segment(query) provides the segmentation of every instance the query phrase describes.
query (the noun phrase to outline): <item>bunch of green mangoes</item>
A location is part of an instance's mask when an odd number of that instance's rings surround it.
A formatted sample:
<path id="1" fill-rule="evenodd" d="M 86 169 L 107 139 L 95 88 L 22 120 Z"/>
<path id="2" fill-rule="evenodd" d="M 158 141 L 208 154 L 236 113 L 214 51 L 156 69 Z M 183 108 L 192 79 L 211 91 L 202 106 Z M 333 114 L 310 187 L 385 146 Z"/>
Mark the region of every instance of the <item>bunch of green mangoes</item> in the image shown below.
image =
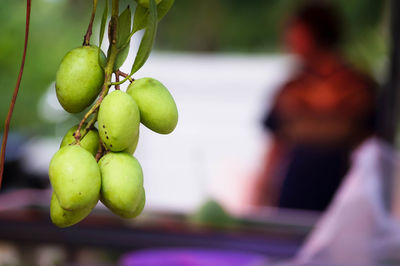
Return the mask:
<path id="1" fill-rule="evenodd" d="M 53 191 L 50 207 L 50 216 L 54 224 L 60 227 L 67 227 L 77 223 L 86 217 L 96 205 L 99 200 L 114 213 L 124 218 L 130 218 L 138 216 L 143 210 L 145 203 L 145 193 L 143 185 L 143 172 L 140 164 L 133 154 L 138 143 L 140 123 L 160 134 L 169 134 L 175 129 L 178 119 L 178 111 L 174 100 L 166 87 L 160 82 L 152 78 L 142 78 L 132 82 L 126 91 L 115 90 L 107 94 L 101 102 L 97 111 L 97 128 L 95 123 L 86 123 L 81 127 L 79 140 L 75 139 L 78 125 L 68 130 L 61 143 L 60 148 L 52 158 L 49 168 L 49 176 Z M 96 46 L 84 46 L 72 50 L 66 54 L 61 63 L 56 76 L 56 92 L 59 102 L 66 111 L 72 113 L 78 113 L 90 106 L 98 96 L 104 84 L 104 75 L 103 63 L 105 56 Z"/>

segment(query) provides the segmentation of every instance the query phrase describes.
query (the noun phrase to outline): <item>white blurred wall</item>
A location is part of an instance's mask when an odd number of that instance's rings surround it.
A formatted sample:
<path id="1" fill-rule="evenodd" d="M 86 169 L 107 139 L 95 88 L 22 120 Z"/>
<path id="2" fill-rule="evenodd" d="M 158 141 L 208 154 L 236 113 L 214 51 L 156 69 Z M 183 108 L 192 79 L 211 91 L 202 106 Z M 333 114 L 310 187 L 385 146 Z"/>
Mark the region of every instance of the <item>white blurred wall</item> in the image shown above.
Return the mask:
<path id="1" fill-rule="evenodd" d="M 144 67 L 136 74 L 136 78 L 145 77 L 153 77 L 163 82 L 173 95 L 177 103 L 179 112 L 179 120 L 177 128 L 172 134 L 165 136 L 154 133 L 142 126 L 139 144 L 136 155 L 143 167 L 149 208 L 163 208 L 184 211 L 191 211 L 204 201 L 207 196 L 213 196 L 229 205 L 237 205 L 243 200 L 246 187 L 261 158 L 261 154 L 266 147 L 265 135 L 262 131 L 260 121 L 263 114 L 270 105 L 277 88 L 287 78 L 293 60 L 283 56 L 191 54 L 154 53 Z"/>

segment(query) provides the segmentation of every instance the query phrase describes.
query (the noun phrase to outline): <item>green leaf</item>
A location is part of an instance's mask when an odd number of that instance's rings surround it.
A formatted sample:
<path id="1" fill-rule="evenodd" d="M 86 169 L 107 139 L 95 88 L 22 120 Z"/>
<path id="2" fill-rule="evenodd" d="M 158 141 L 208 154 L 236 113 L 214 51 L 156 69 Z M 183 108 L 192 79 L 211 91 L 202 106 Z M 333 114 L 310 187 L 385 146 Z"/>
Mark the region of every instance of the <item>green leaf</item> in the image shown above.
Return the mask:
<path id="1" fill-rule="evenodd" d="M 146 28 L 139 47 L 134 63 L 132 67 L 130 75 L 131 75 L 138 71 L 144 64 L 148 58 L 152 49 L 157 29 L 157 21 L 158 23 L 157 14 L 157 10 L 155 0 L 149 0 L 149 15 L 148 15 Z"/>
<path id="2" fill-rule="evenodd" d="M 150 9 L 144 7 L 140 5 L 137 5 L 134 17 L 134 20 L 132 32 L 134 33 L 140 30 L 145 28 L 147 23 L 148 18 Z M 159 22 L 168 12 L 174 3 L 174 0 L 163 0 L 158 4 L 157 9 L 157 16 Z"/>
<path id="3" fill-rule="evenodd" d="M 120 15 L 118 19 L 117 32 L 117 48 L 121 48 L 126 42 L 130 34 L 131 28 L 131 11 L 129 7 L 129 5 Z"/>
<path id="4" fill-rule="evenodd" d="M 101 23 L 99 38 L 99 47 L 101 47 L 105 31 L 106 21 L 107 23 L 108 11 L 108 4 L 109 0 L 105 0 L 105 6 L 103 12 Z"/>
<path id="5" fill-rule="evenodd" d="M 99 38 L 99 48 L 98 57 L 98 61 L 103 68 L 105 67 L 106 61 L 104 58 L 100 58 L 102 57 L 101 51 L 101 47 L 105 31 L 106 21 L 107 23 L 108 11 L 108 4 L 109 0 L 105 0 L 105 6 L 103 12 L 101 23 Z"/>
<path id="6" fill-rule="evenodd" d="M 122 66 L 126 59 L 129 53 L 130 43 L 130 42 L 127 43 L 129 44 L 125 46 L 118 54 L 116 58 L 115 64 L 113 70 L 115 71 L 119 69 Z"/>
<path id="7" fill-rule="evenodd" d="M 117 70 L 124 62 L 129 53 L 130 43 L 131 42 L 127 40 L 130 38 L 131 26 L 132 22 L 131 15 L 131 11 L 129 7 L 129 5 L 121 14 L 118 19 L 117 32 L 117 48 L 121 50 L 118 53 L 114 67 L 114 70 Z"/>
<path id="8" fill-rule="evenodd" d="M 132 33 L 134 33 L 146 27 L 146 26 L 148 19 L 149 13 L 149 9 L 146 8 L 140 5 L 137 5 L 134 16 L 134 19 Z"/>
<path id="9" fill-rule="evenodd" d="M 158 21 L 160 21 L 168 12 L 173 5 L 174 4 L 174 0 L 163 0 L 158 4 L 157 9 Z"/>

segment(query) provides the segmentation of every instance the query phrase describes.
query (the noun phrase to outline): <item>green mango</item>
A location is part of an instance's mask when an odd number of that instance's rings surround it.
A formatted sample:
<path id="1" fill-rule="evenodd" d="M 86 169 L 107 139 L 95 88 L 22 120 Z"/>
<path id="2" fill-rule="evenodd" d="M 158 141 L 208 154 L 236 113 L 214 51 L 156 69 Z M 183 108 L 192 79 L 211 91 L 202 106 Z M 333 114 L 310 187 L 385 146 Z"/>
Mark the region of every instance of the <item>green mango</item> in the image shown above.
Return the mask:
<path id="1" fill-rule="evenodd" d="M 141 189 L 139 198 L 137 206 L 135 210 L 133 211 L 129 211 L 117 210 L 117 209 L 113 211 L 113 212 L 123 218 L 134 218 L 140 215 L 142 212 L 145 206 L 145 200 L 146 200 L 145 196 L 145 192 L 143 186 Z"/>
<path id="2" fill-rule="evenodd" d="M 101 184 L 101 179 L 100 170 L 96 161 L 92 154 L 78 145 L 71 145 L 63 147 L 57 151 L 51 160 L 49 168 L 49 173 L 50 181 L 61 207 L 67 210 L 76 210 L 85 208 L 96 200 L 99 196 Z"/>
<path id="3" fill-rule="evenodd" d="M 133 139 L 130 145 L 125 149 L 122 151 L 130 154 L 134 154 L 134 153 L 137 147 L 139 138 L 139 129 L 136 135 Z"/>
<path id="4" fill-rule="evenodd" d="M 146 200 L 145 191 L 143 187 L 142 186 L 142 191 L 139 203 L 136 209 L 133 213 L 127 214 L 126 218 L 134 218 L 140 215 L 144 209 Z"/>
<path id="5" fill-rule="evenodd" d="M 144 7 L 149 8 L 149 0 L 136 0 L 137 3 Z M 157 6 L 162 0 L 155 0 Z"/>
<path id="6" fill-rule="evenodd" d="M 141 201 L 143 185 L 143 176 L 142 169 L 136 158 L 129 154 L 124 152 L 118 153 L 111 152 L 102 157 L 102 158 L 99 162 L 102 180 L 100 198 L 104 205 L 108 207 L 114 213 L 123 217 L 128 217 L 136 211 Z"/>
<path id="7" fill-rule="evenodd" d="M 59 101 L 62 106 L 67 112 L 74 113 L 78 113 L 82 111 L 94 101 L 100 92 L 104 81 L 104 71 L 101 65 L 104 65 L 105 59 L 104 53 L 100 50 L 100 59 L 101 63 L 99 63 L 99 48 L 95 46 L 83 46 L 72 50 L 67 53 L 62 60 L 56 75 L 56 94 Z"/>
<path id="8" fill-rule="evenodd" d="M 140 111 L 141 123 L 150 129 L 161 134 L 170 134 L 175 128 L 178 121 L 178 111 L 174 99 L 165 86 L 160 82 L 152 78 L 141 78 L 129 85 L 127 92 L 134 99 L 138 106 Z"/>
<path id="9" fill-rule="evenodd" d="M 122 151 L 129 147 L 132 143 L 132 141 L 138 133 L 140 121 L 140 113 L 137 105 L 133 99 L 127 94 L 119 90 L 116 90 L 107 95 L 102 102 L 99 109 L 98 118 L 99 136 L 100 134 L 101 139 L 108 149 L 115 152 Z"/>
<path id="10" fill-rule="evenodd" d="M 80 143 L 81 147 L 82 147 L 88 151 L 94 156 L 96 155 L 99 147 L 99 137 L 98 130 L 95 128 L 91 128 L 87 133 L 81 140 Z M 73 144 L 75 141 L 74 132 L 78 129 L 78 125 L 74 126 L 68 130 L 61 142 L 60 147 L 61 148 L 65 146 Z M 84 124 L 82 128 L 83 128 L 87 125 L 85 124 Z M 80 132 L 83 133 L 83 129 L 81 129 Z"/>
<path id="11" fill-rule="evenodd" d="M 57 226 L 63 228 L 71 226 L 79 222 L 85 218 L 87 216 L 88 216 L 91 211 L 96 205 L 98 201 L 98 199 L 94 201 L 90 204 L 84 208 L 72 211 L 69 211 L 62 208 L 59 203 L 57 197 L 54 192 L 52 194 L 50 206 L 50 216 L 53 223 Z"/>

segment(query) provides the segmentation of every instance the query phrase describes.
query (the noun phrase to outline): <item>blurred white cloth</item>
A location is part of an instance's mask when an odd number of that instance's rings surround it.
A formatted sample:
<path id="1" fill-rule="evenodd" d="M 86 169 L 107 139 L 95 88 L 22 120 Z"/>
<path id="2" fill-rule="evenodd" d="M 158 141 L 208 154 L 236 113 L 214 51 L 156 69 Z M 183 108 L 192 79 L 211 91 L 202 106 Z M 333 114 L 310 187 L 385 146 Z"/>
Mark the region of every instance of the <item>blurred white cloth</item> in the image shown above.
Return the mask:
<path id="1" fill-rule="evenodd" d="M 386 265 L 386 263 L 397 263 L 389 265 L 400 265 L 400 226 L 399 219 L 395 215 L 398 206 L 396 202 L 396 188 L 399 184 L 400 157 L 391 146 L 376 138 L 370 138 L 361 144 L 354 152 L 352 156 L 352 165 L 330 206 L 307 239 L 293 262 L 296 265 Z M 388 195 L 394 195 L 387 201 Z"/>

